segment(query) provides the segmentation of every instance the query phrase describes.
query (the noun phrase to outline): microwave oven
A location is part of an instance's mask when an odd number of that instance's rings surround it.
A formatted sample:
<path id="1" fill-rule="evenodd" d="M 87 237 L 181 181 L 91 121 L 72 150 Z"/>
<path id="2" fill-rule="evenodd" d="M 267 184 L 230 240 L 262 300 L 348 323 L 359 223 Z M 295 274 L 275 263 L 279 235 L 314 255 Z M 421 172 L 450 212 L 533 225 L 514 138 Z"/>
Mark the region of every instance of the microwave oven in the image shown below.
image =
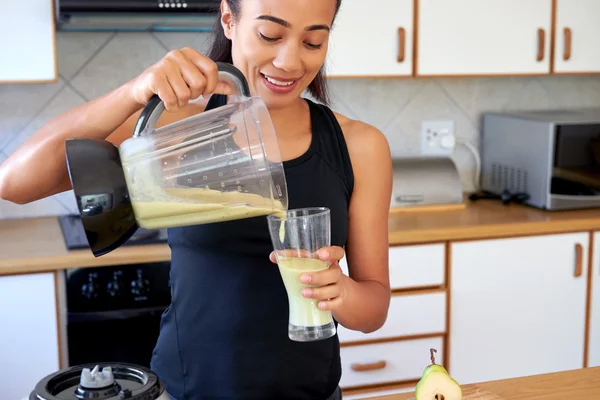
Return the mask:
<path id="1" fill-rule="evenodd" d="M 551 110 L 520 112 L 489 112 L 483 114 L 481 148 L 481 190 L 496 194 L 508 191 L 512 195 L 519 194 L 527 199 L 524 204 L 548 211 L 593 208 L 600 208 L 600 109 L 595 109 Z"/>

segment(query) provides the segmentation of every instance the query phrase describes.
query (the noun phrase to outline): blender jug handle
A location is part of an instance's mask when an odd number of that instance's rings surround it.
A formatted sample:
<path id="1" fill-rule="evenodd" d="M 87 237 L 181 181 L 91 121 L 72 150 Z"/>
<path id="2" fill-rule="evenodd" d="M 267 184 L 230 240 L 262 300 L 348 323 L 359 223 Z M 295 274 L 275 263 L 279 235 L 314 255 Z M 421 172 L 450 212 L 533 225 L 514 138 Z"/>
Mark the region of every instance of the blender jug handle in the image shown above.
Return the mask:
<path id="1" fill-rule="evenodd" d="M 245 97 L 247 98 L 251 96 L 247 80 L 241 71 L 231 64 L 220 62 L 216 62 L 218 69 L 219 80 L 227 82 L 233 88 L 233 96 Z M 142 111 L 134 128 L 133 137 L 141 136 L 142 132 L 149 128 L 154 128 L 160 116 L 164 111 L 164 102 L 155 94 L 150 99 Z"/>

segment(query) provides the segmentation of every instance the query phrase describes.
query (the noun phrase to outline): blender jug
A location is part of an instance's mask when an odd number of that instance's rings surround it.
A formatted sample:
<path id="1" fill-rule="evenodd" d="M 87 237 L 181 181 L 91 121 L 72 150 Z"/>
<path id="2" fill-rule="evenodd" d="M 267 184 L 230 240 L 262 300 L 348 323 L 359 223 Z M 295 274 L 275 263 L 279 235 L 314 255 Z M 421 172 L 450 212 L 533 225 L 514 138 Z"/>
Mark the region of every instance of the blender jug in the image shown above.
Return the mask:
<path id="1" fill-rule="evenodd" d="M 218 222 L 285 212 L 288 206 L 286 181 L 276 136 L 268 111 L 262 99 L 251 96 L 244 75 L 232 65 L 218 62 L 219 79 L 229 83 L 234 93 L 225 105 L 159 128 L 154 127 L 165 107 L 159 96 L 154 96 L 141 112 L 132 136 L 118 147 L 105 140 L 75 138 L 66 141 L 67 166 L 86 236 L 92 252 L 97 257 L 112 251 L 125 243 L 138 228 L 155 229 Z"/>

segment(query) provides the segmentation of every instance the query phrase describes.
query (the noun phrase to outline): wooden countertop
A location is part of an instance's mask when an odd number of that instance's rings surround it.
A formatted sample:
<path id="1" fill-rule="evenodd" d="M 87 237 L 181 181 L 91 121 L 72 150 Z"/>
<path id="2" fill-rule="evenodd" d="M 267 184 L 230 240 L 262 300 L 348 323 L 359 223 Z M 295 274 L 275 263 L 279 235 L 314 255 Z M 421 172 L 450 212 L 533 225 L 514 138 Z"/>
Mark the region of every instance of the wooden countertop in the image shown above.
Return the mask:
<path id="1" fill-rule="evenodd" d="M 600 209 L 560 211 L 542 211 L 532 207 L 515 204 L 503 205 L 499 200 L 478 200 L 474 202 L 467 201 L 467 206 L 463 209 L 444 211 L 414 211 L 392 212 L 389 221 L 389 240 L 391 245 L 411 244 L 455 240 L 468 240 L 570 232 L 600 230 Z"/>
<path id="2" fill-rule="evenodd" d="M 122 264 L 161 261 L 170 259 L 170 248 L 165 244 L 157 244 L 134 246 L 124 246 L 97 259 L 88 249 L 71 251 L 67 250 L 65 246 L 62 232 L 57 217 L 45 217 L 43 218 L 4 220 L 0 221 L 0 275 L 51 271 L 70 268 L 113 265 Z"/>
<path id="3" fill-rule="evenodd" d="M 600 367 L 594 367 L 568 371 L 480 383 L 467 385 L 463 385 L 463 400 L 590 400 L 600 398 Z M 369 399 L 376 400 L 414 400 L 414 393 L 405 393 L 401 394 L 375 397 Z"/>
<path id="4" fill-rule="evenodd" d="M 489 200 L 480 200 L 473 203 L 468 203 L 465 209 L 441 211 L 392 211 L 389 218 L 390 238 L 390 245 L 398 245 L 458 240 L 467 240 L 567 232 L 600 230 L 600 209 L 553 212 L 545 212 L 529 207 L 518 205 L 503 206 L 499 201 Z M 67 268 L 161 261 L 170 260 L 170 250 L 167 244 L 125 246 L 96 259 L 88 250 L 68 251 L 65 247 L 61 230 L 57 218 L 53 217 L 44 218 L 0 220 L 0 275 L 50 271 Z"/>

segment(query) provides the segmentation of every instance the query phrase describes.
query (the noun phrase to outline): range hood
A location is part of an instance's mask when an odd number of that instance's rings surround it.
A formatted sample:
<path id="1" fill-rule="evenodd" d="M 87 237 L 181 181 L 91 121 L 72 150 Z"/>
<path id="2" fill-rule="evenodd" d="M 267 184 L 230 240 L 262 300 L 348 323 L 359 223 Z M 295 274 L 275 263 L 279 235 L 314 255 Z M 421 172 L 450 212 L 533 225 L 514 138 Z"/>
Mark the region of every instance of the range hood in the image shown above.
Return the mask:
<path id="1" fill-rule="evenodd" d="M 56 0 L 56 8 L 57 29 L 63 31 L 205 31 L 210 31 L 222 0 Z"/>

